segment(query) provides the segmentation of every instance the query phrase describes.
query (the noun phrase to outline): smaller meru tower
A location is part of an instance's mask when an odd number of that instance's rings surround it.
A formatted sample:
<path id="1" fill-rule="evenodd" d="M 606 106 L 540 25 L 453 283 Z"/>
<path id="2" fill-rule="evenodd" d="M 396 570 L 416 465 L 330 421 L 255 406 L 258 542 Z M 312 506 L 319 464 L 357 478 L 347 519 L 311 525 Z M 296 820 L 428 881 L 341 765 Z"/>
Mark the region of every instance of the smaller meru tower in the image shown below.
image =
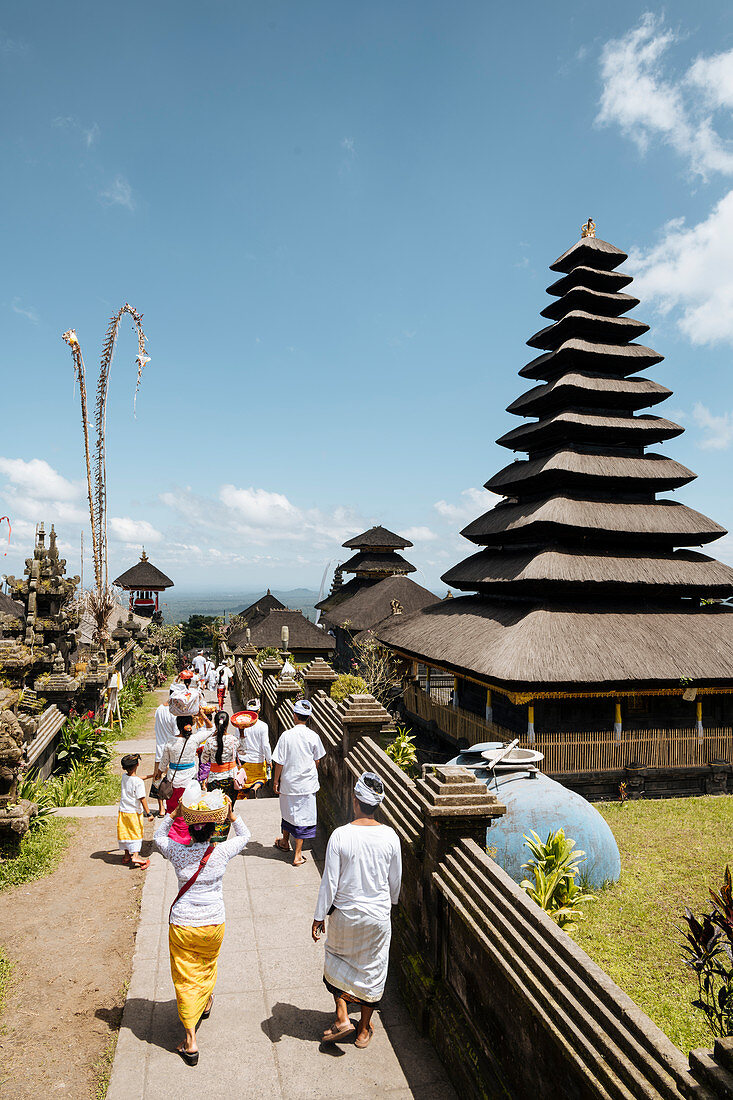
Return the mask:
<path id="1" fill-rule="evenodd" d="M 628 257 L 620 249 L 595 237 L 595 226 L 589 219 L 581 238 L 550 266 L 557 277 L 547 290 L 553 299 L 541 313 L 550 322 L 527 341 L 540 354 L 518 372 L 533 384 L 507 408 L 525 422 L 500 437 L 498 444 L 523 456 L 498 471 L 485 486 L 505 499 L 461 531 L 478 549 L 442 576 L 447 585 L 472 595 L 438 603 L 385 625 L 379 636 L 401 654 L 451 672 L 457 677 L 459 704 L 483 716 L 488 692 L 494 721 L 518 732 L 526 730 L 528 704 L 539 732 L 655 726 L 691 726 L 704 715 L 711 725 L 730 725 L 733 715 L 733 609 L 716 602 L 733 596 L 733 570 L 698 549 L 726 534 L 719 524 L 665 494 L 694 480 L 693 472 L 654 448 L 682 433 L 683 428 L 653 411 L 672 391 L 642 373 L 659 364 L 664 357 L 639 341 L 649 326 L 628 314 L 639 302 L 628 291 L 632 276 L 616 270 Z"/>

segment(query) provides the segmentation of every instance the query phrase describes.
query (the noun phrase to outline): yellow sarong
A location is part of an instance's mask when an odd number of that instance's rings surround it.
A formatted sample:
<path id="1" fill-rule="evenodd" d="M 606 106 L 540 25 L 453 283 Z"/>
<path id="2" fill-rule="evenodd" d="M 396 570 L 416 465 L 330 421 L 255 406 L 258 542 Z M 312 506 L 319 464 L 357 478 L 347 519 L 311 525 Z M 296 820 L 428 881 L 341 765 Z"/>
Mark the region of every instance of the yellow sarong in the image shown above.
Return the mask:
<path id="1" fill-rule="evenodd" d="M 265 762 L 260 763 L 244 762 L 242 767 L 246 775 L 246 787 L 248 788 L 259 782 L 265 783 L 267 779 L 267 766 Z"/>
<path id="2" fill-rule="evenodd" d="M 118 841 L 123 843 L 143 841 L 143 832 L 142 815 L 139 813 L 118 811 L 117 832 Z"/>
<path id="3" fill-rule="evenodd" d="M 217 962 L 223 939 L 225 927 L 224 923 L 197 927 L 169 925 L 169 945 L 171 973 L 176 993 L 179 1018 L 184 1027 L 195 1028 L 215 987 L 217 976 Z"/>

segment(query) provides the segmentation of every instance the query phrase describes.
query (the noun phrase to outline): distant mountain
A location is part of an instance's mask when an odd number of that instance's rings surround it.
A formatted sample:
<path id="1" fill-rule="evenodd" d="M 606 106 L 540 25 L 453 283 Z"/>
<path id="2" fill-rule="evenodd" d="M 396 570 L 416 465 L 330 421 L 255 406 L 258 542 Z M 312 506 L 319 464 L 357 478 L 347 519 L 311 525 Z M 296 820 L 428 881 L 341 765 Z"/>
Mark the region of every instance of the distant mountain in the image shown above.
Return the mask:
<path id="1" fill-rule="evenodd" d="M 176 623 L 185 621 L 193 614 L 212 616 L 225 615 L 227 620 L 255 602 L 264 595 L 266 589 L 244 592 L 235 591 L 218 593 L 204 592 L 199 594 L 195 592 L 177 594 L 173 591 L 169 591 L 161 603 L 165 623 Z M 287 608 L 301 610 L 306 617 L 315 622 L 316 611 L 314 606 L 319 597 L 318 591 L 303 588 L 288 590 L 270 590 Z"/>

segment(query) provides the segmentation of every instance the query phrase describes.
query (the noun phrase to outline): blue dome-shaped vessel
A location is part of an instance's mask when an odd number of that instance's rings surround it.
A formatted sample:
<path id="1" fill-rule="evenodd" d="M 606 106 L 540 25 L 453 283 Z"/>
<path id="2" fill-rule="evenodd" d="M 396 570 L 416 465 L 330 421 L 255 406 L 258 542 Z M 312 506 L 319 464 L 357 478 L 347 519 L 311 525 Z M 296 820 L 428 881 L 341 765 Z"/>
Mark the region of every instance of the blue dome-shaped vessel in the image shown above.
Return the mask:
<path id="1" fill-rule="evenodd" d="M 599 887 L 605 882 L 618 880 L 620 873 L 620 855 L 613 833 L 605 820 L 589 801 L 538 771 L 522 770 L 498 770 L 496 774 L 481 765 L 481 752 L 504 748 L 501 743 L 493 742 L 474 746 L 451 760 L 450 764 L 469 766 L 477 778 L 485 780 L 489 789 L 507 808 L 506 815 L 495 820 L 487 831 L 487 846 L 496 849 L 496 860 L 517 883 L 526 877 L 521 865 L 532 858 L 523 837 L 535 831 L 544 842 L 549 833 L 562 828 L 568 838 L 574 840 L 577 848 L 585 851 L 588 860 L 581 864 L 580 871 L 594 887 Z"/>

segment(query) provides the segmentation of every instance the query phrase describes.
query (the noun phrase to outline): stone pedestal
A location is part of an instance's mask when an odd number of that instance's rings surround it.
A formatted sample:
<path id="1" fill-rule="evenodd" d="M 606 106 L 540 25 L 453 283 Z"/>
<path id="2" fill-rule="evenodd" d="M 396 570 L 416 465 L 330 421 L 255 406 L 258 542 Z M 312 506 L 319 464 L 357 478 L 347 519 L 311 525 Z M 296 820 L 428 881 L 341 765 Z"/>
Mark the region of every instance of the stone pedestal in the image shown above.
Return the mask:
<path id="1" fill-rule="evenodd" d="M 379 743 L 379 736 L 382 731 L 392 727 L 392 720 L 385 708 L 370 695 L 364 694 L 351 694 L 344 701 L 345 708 L 342 718 L 344 733 L 342 740 L 342 753 L 345 758 L 362 737 L 370 737 Z"/>
<path id="2" fill-rule="evenodd" d="M 337 675 L 330 665 L 322 658 L 318 657 L 311 661 L 303 672 L 306 698 L 311 699 L 321 689 L 329 696 L 331 684 L 337 679 Z"/>

